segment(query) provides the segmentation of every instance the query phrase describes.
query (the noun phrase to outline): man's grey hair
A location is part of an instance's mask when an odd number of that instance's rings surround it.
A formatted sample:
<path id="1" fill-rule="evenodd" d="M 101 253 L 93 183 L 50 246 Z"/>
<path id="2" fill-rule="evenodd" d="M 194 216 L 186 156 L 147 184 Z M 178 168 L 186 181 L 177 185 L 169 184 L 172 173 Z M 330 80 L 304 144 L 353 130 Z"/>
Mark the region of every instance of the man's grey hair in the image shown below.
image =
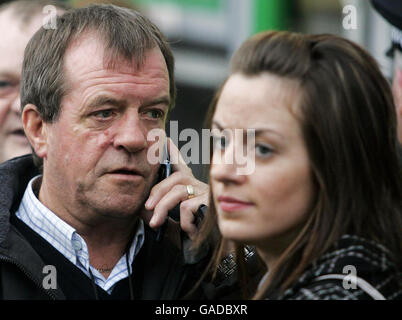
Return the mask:
<path id="1" fill-rule="evenodd" d="M 64 76 L 64 57 L 66 50 L 71 43 L 85 33 L 92 32 L 104 41 L 105 51 L 105 68 L 113 69 L 114 63 L 122 59 L 130 63 L 136 61 L 137 67 L 141 67 L 147 52 L 155 47 L 159 47 L 164 57 L 169 74 L 170 86 L 170 97 L 173 105 L 175 98 L 174 67 L 174 58 L 166 39 L 155 25 L 140 13 L 133 10 L 112 5 L 104 5 L 100 4 L 71 10 L 57 19 L 57 29 L 51 29 L 41 28 L 29 42 L 25 50 L 22 72 L 21 91 L 21 102 L 22 110 L 26 104 L 34 104 L 43 120 L 49 122 L 56 121 L 60 113 L 62 97 L 66 94 L 68 83 Z"/>
<path id="2" fill-rule="evenodd" d="M 103 41 L 105 50 L 105 68 L 113 69 L 115 63 L 123 59 L 129 63 L 136 62 L 136 67 L 140 68 L 148 51 L 159 47 L 164 57 L 169 75 L 171 108 L 174 104 L 176 92 L 174 77 L 174 58 L 167 41 L 156 25 L 138 12 L 131 9 L 118 7 L 113 5 L 95 4 L 87 7 L 70 10 L 57 19 L 57 29 L 42 28 L 35 34 L 26 47 L 22 71 L 21 92 L 21 105 L 22 109 L 28 104 L 35 105 L 42 119 L 46 122 L 56 122 L 60 113 L 62 97 L 68 92 L 69 83 L 65 77 L 64 62 L 64 55 L 70 44 L 84 34 L 93 33 Z"/>

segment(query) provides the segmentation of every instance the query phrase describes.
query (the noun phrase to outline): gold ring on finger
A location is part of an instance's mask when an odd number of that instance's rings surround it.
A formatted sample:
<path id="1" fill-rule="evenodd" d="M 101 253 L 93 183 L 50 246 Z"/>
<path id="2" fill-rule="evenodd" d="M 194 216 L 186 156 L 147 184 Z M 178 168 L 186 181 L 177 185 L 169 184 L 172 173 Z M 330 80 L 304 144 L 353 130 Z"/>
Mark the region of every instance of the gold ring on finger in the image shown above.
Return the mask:
<path id="1" fill-rule="evenodd" d="M 187 195 L 188 195 L 187 199 L 190 199 L 194 197 L 195 196 L 194 191 L 194 189 L 192 185 L 186 185 Z"/>

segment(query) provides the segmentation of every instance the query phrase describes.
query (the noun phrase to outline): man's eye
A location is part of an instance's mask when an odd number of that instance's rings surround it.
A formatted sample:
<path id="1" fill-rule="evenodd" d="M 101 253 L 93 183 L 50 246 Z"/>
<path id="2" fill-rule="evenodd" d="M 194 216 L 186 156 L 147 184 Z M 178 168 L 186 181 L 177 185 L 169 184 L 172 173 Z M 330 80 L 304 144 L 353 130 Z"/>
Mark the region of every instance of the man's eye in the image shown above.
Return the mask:
<path id="1" fill-rule="evenodd" d="M 113 110 L 102 110 L 95 112 L 94 115 L 95 116 L 99 118 L 106 118 L 104 119 L 111 117 L 113 114 Z"/>
<path id="2" fill-rule="evenodd" d="M 274 151 L 270 146 L 263 144 L 257 144 L 255 147 L 256 154 L 258 157 L 262 157 L 262 158 L 271 156 L 272 152 Z"/>
<path id="3" fill-rule="evenodd" d="M 147 110 L 144 114 L 150 118 L 155 119 L 163 118 L 164 114 L 161 110 L 153 109 L 151 110 Z"/>

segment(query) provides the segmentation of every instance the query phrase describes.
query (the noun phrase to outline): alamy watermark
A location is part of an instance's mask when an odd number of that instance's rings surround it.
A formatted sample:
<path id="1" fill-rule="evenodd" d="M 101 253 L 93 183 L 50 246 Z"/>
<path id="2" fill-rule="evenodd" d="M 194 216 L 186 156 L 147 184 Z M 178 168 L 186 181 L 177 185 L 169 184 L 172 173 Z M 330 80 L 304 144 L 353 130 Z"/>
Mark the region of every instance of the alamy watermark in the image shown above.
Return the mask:
<path id="1" fill-rule="evenodd" d="M 356 30 L 358 26 L 357 25 L 357 10 L 355 6 L 353 5 L 347 5 L 343 7 L 342 12 L 345 16 L 344 16 L 342 21 L 342 25 L 345 30 Z"/>
<path id="2" fill-rule="evenodd" d="M 47 5 L 43 7 L 42 12 L 45 15 L 42 22 L 42 25 L 44 29 L 50 29 L 54 30 L 57 29 L 57 9 L 55 6 L 51 5 Z"/>
<path id="3" fill-rule="evenodd" d="M 241 175 L 249 175 L 253 173 L 255 169 L 255 129 L 225 129 L 221 130 L 215 129 L 202 129 L 201 135 L 194 129 L 189 128 L 183 129 L 179 134 L 178 121 L 170 121 L 170 138 L 177 147 L 179 142 L 186 142 L 179 150 L 182 158 L 186 164 L 227 164 L 236 166 L 236 174 Z M 147 141 L 154 142 L 148 150 L 147 157 L 149 163 L 154 164 L 163 162 L 162 157 L 166 135 L 165 131 L 161 129 L 152 129 L 147 136 Z M 176 158 L 179 159 L 179 155 L 170 155 L 171 160 L 173 165 Z"/>
<path id="4" fill-rule="evenodd" d="M 45 265 L 43 268 L 42 273 L 46 275 L 43 277 L 42 284 L 43 288 L 47 290 L 50 289 L 57 289 L 57 270 L 55 266 L 53 265 Z"/>
<path id="5" fill-rule="evenodd" d="M 342 284 L 344 289 L 348 290 L 353 289 L 357 289 L 357 270 L 355 266 L 351 265 L 345 265 L 342 271 L 344 275 L 345 273 L 346 275 L 343 280 Z"/>

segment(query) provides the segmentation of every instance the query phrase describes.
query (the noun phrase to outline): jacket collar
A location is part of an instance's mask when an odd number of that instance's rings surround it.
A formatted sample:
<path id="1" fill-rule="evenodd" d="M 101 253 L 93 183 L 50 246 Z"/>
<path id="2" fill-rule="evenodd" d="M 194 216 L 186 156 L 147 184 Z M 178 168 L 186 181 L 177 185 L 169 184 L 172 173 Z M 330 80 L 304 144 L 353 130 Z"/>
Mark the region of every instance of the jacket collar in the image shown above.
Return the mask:
<path id="1" fill-rule="evenodd" d="M 32 178 L 39 173 L 33 162 L 32 155 L 26 155 L 12 159 L 0 165 L 0 181 L 2 182 L 0 186 L 0 244 L 5 240 L 10 228 L 10 214 L 17 210 L 27 185 L 31 178 Z"/>
<path id="2" fill-rule="evenodd" d="M 39 255 L 34 251 L 32 247 L 20 234 L 10 222 L 10 217 L 17 209 L 21 200 L 29 180 L 39 173 L 38 172 L 33 162 L 32 154 L 15 158 L 0 165 L 0 180 L 2 183 L 0 186 L 0 258 L 9 262 L 15 265 L 29 278 L 39 287 L 42 287 L 42 283 L 44 274 L 43 272 L 45 265 Z M 51 297 L 55 299 L 63 299 L 65 295 L 58 289 L 48 292 Z"/>

